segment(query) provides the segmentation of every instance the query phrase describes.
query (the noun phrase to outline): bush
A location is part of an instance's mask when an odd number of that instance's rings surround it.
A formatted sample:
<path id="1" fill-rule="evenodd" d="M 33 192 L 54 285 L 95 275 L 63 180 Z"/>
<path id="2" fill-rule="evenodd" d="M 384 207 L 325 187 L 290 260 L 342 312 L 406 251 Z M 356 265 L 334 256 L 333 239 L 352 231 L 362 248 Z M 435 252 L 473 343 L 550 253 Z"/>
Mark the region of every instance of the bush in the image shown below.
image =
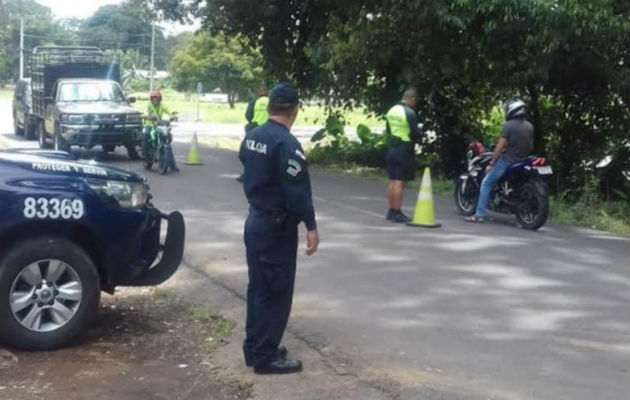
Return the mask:
<path id="1" fill-rule="evenodd" d="M 311 140 L 315 145 L 308 154 L 311 161 L 316 164 L 327 165 L 338 164 L 356 164 L 362 166 L 376 168 L 384 168 L 386 159 L 388 134 L 375 134 L 366 126 L 361 124 L 357 128 L 357 135 L 359 142 L 349 140 L 345 134 L 343 118 L 338 115 L 333 114 L 327 118 L 325 127 L 314 134 Z"/>
<path id="2" fill-rule="evenodd" d="M 605 230 L 626 236 L 630 234 L 630 205 L 627 198 L 621 200 L 609 201 L 602 200 L 596 179 L 588 179 L 581 191 L 568 191 L 560 194 L 552 198 L 550 206 L 550 212 L 552 219 L 558 222 L 580 226 L 600 230 Z"/>

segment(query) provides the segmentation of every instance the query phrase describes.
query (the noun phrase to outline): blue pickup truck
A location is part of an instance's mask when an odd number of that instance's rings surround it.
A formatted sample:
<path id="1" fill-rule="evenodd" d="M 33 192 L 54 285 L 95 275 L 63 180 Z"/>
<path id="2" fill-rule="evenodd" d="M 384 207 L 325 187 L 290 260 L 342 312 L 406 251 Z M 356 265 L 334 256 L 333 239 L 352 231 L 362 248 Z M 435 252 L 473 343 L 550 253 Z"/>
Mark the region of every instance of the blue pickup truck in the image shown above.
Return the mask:
<path id="1" fill-rule="evenodd" d="M 184 219 L 178 211 L 166 215 L 152 205 L 148 186 L 143 178 L 133 173 L 91 161 L 79 160 L 67 152 L 39 150 L 0 150 L 0 343 L 17 348 L 36 350 L 57 348 L 67 343 L 86 326 L 97 311 L 101 290 L 112 294 L 116 286 L 151 286 L 161 284 L 176 272 L 183 255 L 185 228 Z M 167 231 L 163 243 L 162 229 Z"/>

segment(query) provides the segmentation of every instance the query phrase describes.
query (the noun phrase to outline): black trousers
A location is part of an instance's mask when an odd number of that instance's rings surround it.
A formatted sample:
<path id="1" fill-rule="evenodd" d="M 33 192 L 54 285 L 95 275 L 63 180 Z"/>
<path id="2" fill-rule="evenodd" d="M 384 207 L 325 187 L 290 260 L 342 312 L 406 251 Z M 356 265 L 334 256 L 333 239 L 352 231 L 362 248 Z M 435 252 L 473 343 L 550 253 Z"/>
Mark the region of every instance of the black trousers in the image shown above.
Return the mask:
<path id="1" fill-rule="evenodd" d="M 244 356 L 247 363 L 254 366 L 264 366 L 272 360 L 282 339 L 291 312 L 295 278 L 297 249 L 298 245 L 297 224 L 286 223 L 282 226 L 271 223 L 269 215 L 251 211 L 246 221 L 244 236 L 249 279 L 247 296 L 246 338 L 243 345 Z"/>

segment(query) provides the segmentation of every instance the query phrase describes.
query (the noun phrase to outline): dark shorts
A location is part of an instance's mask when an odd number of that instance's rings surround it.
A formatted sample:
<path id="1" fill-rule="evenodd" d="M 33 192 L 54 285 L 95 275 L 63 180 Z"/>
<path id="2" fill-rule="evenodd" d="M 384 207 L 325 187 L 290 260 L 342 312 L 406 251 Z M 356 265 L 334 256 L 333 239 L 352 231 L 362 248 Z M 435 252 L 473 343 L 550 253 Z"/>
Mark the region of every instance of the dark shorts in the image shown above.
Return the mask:
<path id="1" fill-rule="evenodd" d="M 412 145 L 401 145 L 399 146 L 394 146 L 389 148 L 386 161 L 387 163 L 387 172 L 389 180 L 408 181 L 415 180 L 416 170 L 414 149 Z"/>

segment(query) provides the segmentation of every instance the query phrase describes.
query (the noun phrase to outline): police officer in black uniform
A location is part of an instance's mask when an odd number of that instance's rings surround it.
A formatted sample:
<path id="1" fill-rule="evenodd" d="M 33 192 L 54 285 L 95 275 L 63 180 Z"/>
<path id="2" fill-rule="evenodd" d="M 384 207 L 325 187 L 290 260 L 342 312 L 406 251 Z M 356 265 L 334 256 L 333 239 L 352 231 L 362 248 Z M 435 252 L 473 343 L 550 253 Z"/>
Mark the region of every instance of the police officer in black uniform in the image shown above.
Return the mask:
<path id="1" fill-rule="evenodd" d="M 244 166 L 243 187 L 250 206 L 244 234 L 249 280 L 247 299 L 246 337 L 243 347 L 246 364 L 254 367 L 254 372 L 260 374 L 301 372 L 302 366 L 301 361 L 287 359 L 287 350 L 280 343 L 289 318 L 292 302 L 295 276 L 298 241 L 298 225 L 303 221 L 307 229 L 307 256 L 316 252 L 319 242 L 306 159 L 300 144 L 290 131 L 298 112 L 298 96 L 296 88 L 287 83 L 280 83 L 271 90 L 268 104 L 269 118 L 267 122 L 249 132 L 241 145 L 239 157 Z"/>

